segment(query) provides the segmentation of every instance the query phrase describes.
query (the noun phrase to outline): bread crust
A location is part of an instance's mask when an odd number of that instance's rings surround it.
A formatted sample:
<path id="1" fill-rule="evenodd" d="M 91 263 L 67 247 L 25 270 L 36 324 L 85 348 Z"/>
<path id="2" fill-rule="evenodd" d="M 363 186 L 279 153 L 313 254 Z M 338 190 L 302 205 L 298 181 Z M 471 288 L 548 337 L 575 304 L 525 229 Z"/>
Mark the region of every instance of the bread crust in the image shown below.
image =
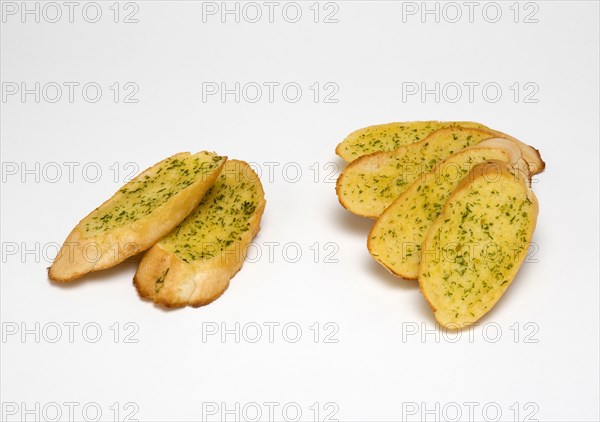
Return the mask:
<path id="1" fill-rule="evenodd" d="M 531 181 L 531 176 L 541 173 L 545 170 L 546 164 L 542 159 L 540 151 L 534 147 L 525 143 L 514 137 L 503 132 L 492 129 L 490 130 L 496 133 L 499 138 L 503 138 L 511 140 L 518 144 L 521 150 L 522 157 L 528 165 L 528 173 L 530 174 L 529 181 Z"/>
<path id="2" fill-rule="evenodd" d="M 534 232 L 539 211 L 539 203 L 522 172 L 516 171 L 507 163 L 499 161 L 489 161 L 478 165 L 473 168 L 469 175 L 460 181 L 457 187 L 449 197 L 439 216 L 430 229 L 424 242 L 424 245 L 432 242 L 437 230 L 447 220 L 450 205 L 458 195 L 472 183 L 483 177 L 494 176 L 492 172 L 500 169 L 503 177 L 510 177 L 523 185 L 525 189 L 527 197 L 533 205 L 533 212 L 529 219 L 531 225 L 531 235 Z M 422 293 L 435 315 L 436 319 L 440 325 L 448 329 L 455 330 L 461 329 L 473 324 L 491 310 L 502 296 L 504 292 L 514 280 L 527 254 L 527 249 L 523 249 L 518 255 L 515 260 L 515 269 L 512 273 L 512 278 L 508 280 L 507 286 L 494 300 L 490 302 L 487 310 L 473 320 L 460 323 L 449 322 L 442 318 L 431 297 L 429 286 L 424 285 L 424 281 L 422 275 L 425 269 L 425 260 L 421 261 L 419 269 L 419 285 Z M 490 163 L 496 164 L 491 168 Z"/>
<path id="3" fill-rule="evenodd" d="M 95 210 L 82 219 L 67 237 L 48 272 L 48 277 L 55 282 L 68 282 L 80 277 L 87 273 L 112 267 L 132 256 L 149 248 L 178 224 L 193 210 L 218 176 L 226 161 L 227 157 L 223 157 L 222 161 L 212 170 L 190 185 L 180 190 L 150 213 L 130 223 L 93 236 L 86 236 L 83 227 Z M 181 159 L 191 156 L 189 152 L 174 155 L 148 168 L 126 185 L 142 178 L 157 169 L 169 159 Z M 111 203 L 118 192 L 117 192 L 96 209 Z"/>
<path id="4" fill-rule="evenodd" d="M 215 256 L 208 259 L 202 259 L 188 263 L 169 250 L 160 242 L 154 245 L 144 256 L 141 261 L 134 277 L 133 282 L 140 296 L 166 308 L 174 308 L 186 306 L 199 307 L 210 303 L 222 295 L 229 285 L 230 281 L 241 268 L 244 262 L 248 248 L 253 238 L 260 231 L 260 223 L 266 204 L 263 187 L 257 175 L 246 162 L 238 160 L 229 160 L 226 164 L 222 174 L 226 175 L 228 166 L 237 166 L 245 175 L 252 174 L 257 177 L 253 178 L 259 193 L 259 200 L 253 213 L 249 220 L 249 229 L 240 235 L 241 239 L 231 244 Z"/>

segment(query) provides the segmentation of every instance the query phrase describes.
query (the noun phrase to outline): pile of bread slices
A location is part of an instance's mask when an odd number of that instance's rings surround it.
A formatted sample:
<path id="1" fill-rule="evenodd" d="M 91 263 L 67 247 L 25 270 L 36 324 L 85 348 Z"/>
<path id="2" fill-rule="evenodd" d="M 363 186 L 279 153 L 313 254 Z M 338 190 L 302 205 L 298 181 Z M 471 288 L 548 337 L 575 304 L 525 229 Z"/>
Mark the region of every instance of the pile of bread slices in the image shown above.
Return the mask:
<path id="1" fill-rule="evenodd" d="M 204 151 L 195 154 L 180 153 L 167 158 L 146 170 L 123 186 L 109 199 L 84 218 L 69 234 L 48 272 L 50 279 L 59 282 L 69 282 L 90 272 L 112 267 L 132 256 L 149 249 L 142 258 L 134 278 L 134 283 L 140 295 L 166 307 L 199 306 L 209 303 L 217 298 L 227 289 L 230 280 L 242 267 L 248 246 L 258 231 L 265 206 L 264 192 L 258 176 L 247 163 Z"/>
<path id="2" fill-rule="evenodd" d="M 407 280 L 417 280 L 440 325 L 450 329 L 459 329 L 474 323 L 492 308 L 512 282 L 525 258 L 533 235 L 538 213 L 538 201 L 530 188 L 532 175 L 542 172 L 545 166 L 537 150 L 510 136 L 474 122 L 416 121 L 372 126 L 353 132 L 337 146 L 336 153 L 349 163 L 338 179 L 336 190 L 341 205 L 354 214 L 377 219 L 368 237 L 368 249 L 374 259 L 394 274 Z"/>

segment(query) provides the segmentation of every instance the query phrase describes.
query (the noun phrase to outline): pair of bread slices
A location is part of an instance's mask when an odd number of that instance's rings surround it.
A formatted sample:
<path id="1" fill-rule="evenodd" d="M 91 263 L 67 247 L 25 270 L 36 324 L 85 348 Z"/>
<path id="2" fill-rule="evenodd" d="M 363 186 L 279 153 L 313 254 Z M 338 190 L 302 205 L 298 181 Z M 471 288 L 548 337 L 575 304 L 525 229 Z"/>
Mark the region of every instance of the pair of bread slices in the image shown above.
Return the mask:
<path id="1" fill-rule="evenodd" d="M 337 147 L 336 153 L 350 162 L 338 179 L 337 192 L 341 205 L 355 214 L 377 219 L 368 237 L 368 250 L 375 259 L 392 273 L 406 279 L 418 279 L 423 294 L 431 306 L 439 323 L 446 328 L 459 329 L 474 323 L 490 310 L 510 285 L 526 256 L 537 220 L 538 202 L 530 187 L 531 175 L 541 172 L 545 166 L 538 151 L 510 136 L 474 122 L 444 122 L 431 121 L 397 123 L 368 127 L 352 133 Z"/>
<path id="2" fill-rule="evenodd" d="M 140 295 L 166 307 L 201 306 L 212 302 L 226 290 L 232 277 L 241 269 L 249 244 L 260 229 L 260 222 L 266 203 L 262 186 L 259 177 L 247 163 L 204 151 L 194 154 L 182 153 L 169 157 L 141 173 L 116 192 L 113 196 L 85 217 L 69 234 L 48 272 L 50 279 L 59 282 L 69 282 L 90 272 L 112 267 L 132 256 L 149 249 L 142 258 L 134 278 L 134 283 Z"/>

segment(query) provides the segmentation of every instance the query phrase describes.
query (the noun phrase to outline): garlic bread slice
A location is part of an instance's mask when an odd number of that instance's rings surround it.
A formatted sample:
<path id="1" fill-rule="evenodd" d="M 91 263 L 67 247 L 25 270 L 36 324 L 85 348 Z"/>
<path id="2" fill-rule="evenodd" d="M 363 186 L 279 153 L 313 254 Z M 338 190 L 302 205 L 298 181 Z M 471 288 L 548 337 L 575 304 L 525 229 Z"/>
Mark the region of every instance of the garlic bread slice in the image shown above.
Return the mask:
<path id="1" fill-rule="evenodd" d="M 340 204 L 354 214 L 372 218 L 378 218 L 388 206 L 406 190 L 411 183 L 425 173 L 430 172 L 438 162 L 465 148 L 479 143 L 486 139 L 498 137 L 496 132 L 487 130 L 472 128 L 451 127 L 435 131 L 421 141 L 400 147 L 392 151 L 369 154 L 351 162 L 340 175 L 337 182 L 336 190 Z M 538 156 L 537 151 L 531 147 L 515 140 L 518 144 L 526 161 L 528 156 Z M 509 136 L 499 136 L 503 138 Z"/>
<path id="2" fill-rule="evenodd" d="M 528 175 L 527 164 L 522 160 L 519 146 L 513 141 L 500 138 L 492 138 L 458 152 L 437 164 L 432 171 L 423 175 L 413 182 L 383 213 L 377 220 L 368 237 L 368 250 L 372 256 L 392 273 L 406 279 L 416 280 L 418 276 L 421 245 L 431 226 L 439 215 L 447 199 L 462 179 L 471 171 L 474 166 L 490 160 L 498 160 L 518 166 Z"/>
<path id="3" fill-rule="evenodd" d="M 168 233 L 192 211 L 218 176 L 227 158 L 210 152 L 200 152 L 193 155 L 187 152 L 174 155 L 149 168 L 123 186 L 109 199 L 84 218 L 69 234 L 48 272 L 49 278 L 54 281 L 67 282 L 93 271 L 109 268 L 148 248 Z"/>
<path id="4" fill-rule="evenodd" d="M 134 282 L 141 297 L 146 298 L 166 307 L 201 306 L 209 303 L 218 298 L 227 288 L 231 279 L 242 267 L 250 243 L 259 230 L 260 222 L 266 203 L 260 179 L 248 164 L 242 161 L 230 160 L 225 165 L 218 179 L 193 212 L 175 229 L 151 248 L 142 259 L 134 278 Z"/>
<path id="5" fill-rule="evenodd" d="M 521 173 L 510 168 L 509 164 L 496 161 L 493 167 L 486 163 L 475 166 L 469 175 L 461 181 L 446 203 L 441 213 L 430 229 L 422 246 L 419 280 L 421 291 L 434 311 L 437 321 L 446 328 L 459 329 L 475 323 L 494 306 L 512 282 L 525 258 L 534 232 L 538 213 L 538 201 Z"/>
<path id="6" fill-rule="evenodd" d="M 437 130 L 454 126 L 469 128 L 490 129 L 479 123 L 474 122 L 432 121 L 411 121 L 409 122 L 397 122 L 370 126 L 359 129 L 349 134 L 336 148 L 336 154 L 346 161 L 350 162 L 362 156 L 376 152 L 383 151 L 390 151 L 405 145 L 417 142 L 423 139 L 431 133 Z"/>

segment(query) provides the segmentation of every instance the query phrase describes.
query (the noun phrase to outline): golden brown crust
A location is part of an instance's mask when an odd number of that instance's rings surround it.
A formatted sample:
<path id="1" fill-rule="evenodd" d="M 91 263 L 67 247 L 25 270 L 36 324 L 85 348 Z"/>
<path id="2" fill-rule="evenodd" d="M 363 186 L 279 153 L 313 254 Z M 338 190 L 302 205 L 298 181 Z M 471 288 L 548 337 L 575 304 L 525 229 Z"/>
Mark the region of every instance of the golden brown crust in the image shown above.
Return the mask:
<path id="1" fill-rule="evenodd" d="M 68 236 L 48 271 L 48 275 L 51 280 L 58 282 L 69 282 L 87 273 L 112 267 L 132 256 L 147 249 L 169 232 L 187 216 L 196 206 L 218 176 L 227 158 L 223 157 L 223 161 L 213 170 L 187 187 L 179 191 L 149 214 L 129 224 L 92 236 L 84 236 L 83 225 L 93 212 L 84 217 Z M 188 157 L 190 153 L 179 153 L 148 168 L 133 180 L 139 179 L 160 166 L 168 159 Z M 109 203 L 113 200 L 114 195 L 99 207 Z"/>
<path id="2" fill-rule="evenodd" d="M 529 165 L 529 171 L 530 175 L 539 174 L 545 170 L 546 165 L 542 158 L 539 150 L 534 147 L 524 143 L 516 138 L 503 132 L 491 129 L 491 131 L 495 132 L 499 137 L 509 139 L 518 143 L 520 147 L 523 158 Z"/>
<path id="3" fill-rule="evenodd" d="M 222 295 L 229 285 L 230 281 L 241 268 L 244 262 L 248 247 L 254 237 L 260 229 L 260 222 L 265 208 L 264 191 L 258 177 L 247 163 L 239 160 L 229 160 L 222 174 L 231 174 L 227 168 L 236 168 L 244 178 L 252 173 L 252 183 L 257 187 L 259 194 L 259 200 L 253 215 L 249 218 L 250 229 L 241 235 L 241 240 L 234 242 L 214 257 L 188 263 L 179 258 L 176 254 L 168 250 L 159 242 L 150 249 L 143 257 L 134 278 L 134 283 L 140 296 L 167 308 L 173 308 L 185 306 L 199 307 L 208 304 Z"/>

